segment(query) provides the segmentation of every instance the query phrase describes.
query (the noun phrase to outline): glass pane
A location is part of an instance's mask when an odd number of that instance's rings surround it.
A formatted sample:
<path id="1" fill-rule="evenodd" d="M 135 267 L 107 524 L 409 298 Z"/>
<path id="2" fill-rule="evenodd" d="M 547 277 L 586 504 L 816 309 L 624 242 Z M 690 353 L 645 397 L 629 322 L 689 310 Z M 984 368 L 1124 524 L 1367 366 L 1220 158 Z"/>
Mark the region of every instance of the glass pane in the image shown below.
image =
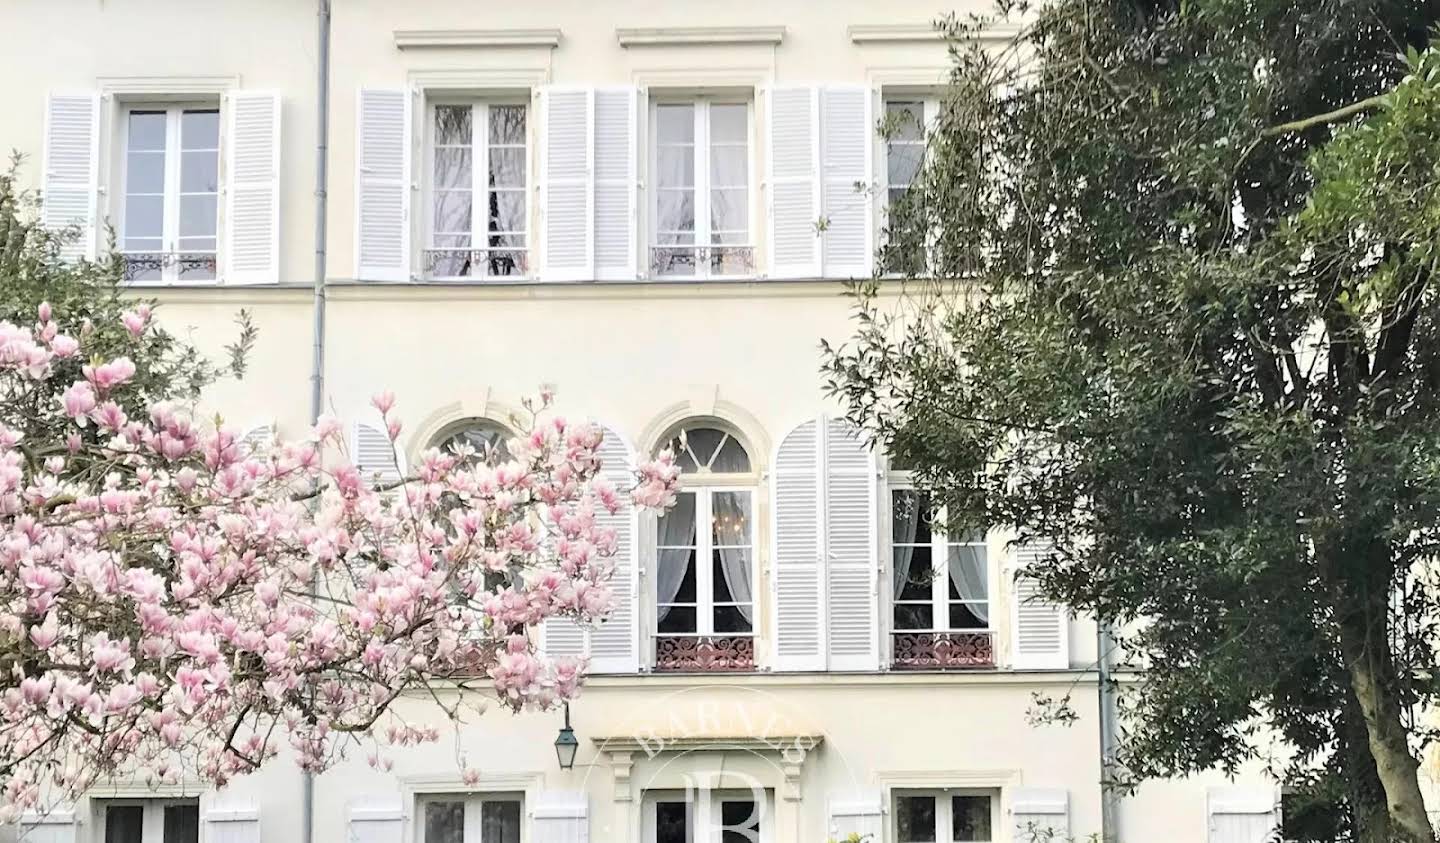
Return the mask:
<path id="1" fill-rule="evenodd" d="M 894 607 L 894 628 L 898 630 L 928 630 L 933 629 L 933 603 L 897 603 Z"/>
<path id="2" fill-rule="evenodd" d="M 128 196 L 126 200 L 124 220 L 124 235 L 127 239 L 133 237 L 158 238 L 163 236 L 163 196 Z"/>
<path id="3" fill-rule="evenodd" d="M 695 182 L 695 149 L 689 146 L 663 146 L 657 149 L 657 185 L 661 188 L 692 187 Z"/>
<path id="4" fill-rule="evenodd" d="M 917 492 L 910 490 L 894 490 L 892 494 L 892 541 L 896 544 L 929 543 L 929 536 L 921 533 L 924 520 L 921 516 L 920 498 Z"/>
<path id="5" fill-rule="evenodd" d="M 748 191 L 743 188 L 738 189 L 718 190 L 711 191 L 711 232 L 742 232 L 748 232 Z M 722 242 L 717 240 L 712 237 L 712 242 Z"/>
<path id="6" fill-rule="evenodd" d="M 655 804 L 656 827 L 656 843 L 691 843 L 691 835 L 688 803 L 681 801 L 662 801 Z"/>
<path id="7" fill-rule="evenodd" d="M 712 609 L 713 626 L 714 632 L 719 635 L 753 633 L 753 605 L 746 604 L 734 606 L 717 606 Z"/>
<path id="8" fill-rule="evenodd" d="M 748 185 L 748 151 L 745 147 L 725 146 L 718 146 L 711 149 L 711 184 L 715 187 L 742 187 Z"/>
<path id="9" fill-rule="evenodd" d="M 741 104 L 713 104 L 710 108 L 710 136 L 712 142 L 745 144 L 748 140 L 748 105 Z"/>
<path id="10" fill-rule="evenodd" d="M 930 600 L 933 596 L 933 585 L 932 550 L 928 545 L 908 546 L 897 546 L 893 548 L 894 559 L 893 588 L 896 600 Z"/>
<path id="11" fill-rule="evenodd" d="M 658 518 L 657 547 L 691 547 L 695 546 L 696 527 L 695 520 L 696 496 L 694 492 L 680 492 L 677 496 L 675 505 Z"/>
<path id="12" fill-rule="evenodd" d="M 424 814 L 424 843 L 464 843 L 464 803 L 460 801 L 426 802 Z"/>
<path id="13" fill-rule="evenodd" d="M 694 106 L 690 104 L 661 104 L 656 107 L 657 140 L 659 144 L 682 143 L 694 143 Z"/>
<path id="14" fill-rule="evenodd" d="M 748 454 L 738 441 L 732 437 L 727 437 L 721 446 L 711 463 L 711 469 L 716 472 L 737 473 L 747 472 L 751 470 Z"/>
<path id="15" fill-rule="evenodd" d="M 759 843 L 761 812 L 755 800 L 723 800 L 720 807 L 722 827 L 722 843 Z"/>
<path id="16" fill-rule="evenodd" d="M 886 103 L 886 116 L 891 129 L 890 137 L 892 140 L 909 141 L 920 141 L 923 136 L 923 103 L 919 101 L 894 101 Z"/>
<path id="17" fill-rule="evenodd" d="M 181 147 L 185 150 L 216 150 L 218 146 L 219 110 L 185 110 L 181 117 Z"/>
<path id="18" fill-rule="evenodd" d="M 193 804 L 165 805 L 164 816 L 163 843 L 198 843 L 198 805 Z"/>
<path id="19" fill-rule="evenodd" d="M 132 151 L 127 155 L 125 189 L 127 193 L 164 193 L 164 171 L 165 157 L 163 152 L 143 151 Z"/>
<path id="20" fill-rule="evenodd" d="M 977 629 L 986 629 L 989 625 L 989 604 L 982 602 L 950 603 L 948 611 L 949 628 L 954 630 Z"/>
<path id="21" fill-rule="evenodd" d="M 684 634 L 693 634 L 698 632 L 697 619 L 697 609 L 693 606 L 662 606 L 657 608 L 657 628 L 659 633 L 675 635 Z"/>
<path id="22" fill-rule="evenodd" d="M 715 492 L 712 496 L 712 540 L 715 547 L 749 546 L 751 542 L 751 496 L 749 492 L 737 491 L 733 492 Z"/>
<path id="23" fill-rule="evenodd" d="M 433 224 L 435 235 L 451 234 L 464 234 L 468 236 L 471 230 L 472 192 L 467 190 L 435 191 L 433 199 Z"/>
<path id="24" fill-rule="evenodd" d="M 439 148 L 434 151 L 434 175 L 433 184 L 436 189 L 451 188 L 463 188 L 468 189 L 472 187 L 472 150 L 468 148 Z"/>
<path id="25" fill-rule="evenodd" d="M 215 193 L 218 189 L 218 153 L 214 151 L 187 151 L 182 153 L 181 164 L 181 191 L 188 193 Z"/>
<path id="26" fill-rule="evenodd" d="M 489 140 L 491 144 L 513 144 L 524 145 L 526 141 L 526 107 L 522 105 L 500 105 L 489 107 Z"/>
<path id="27" fill-rule="evenodd" d="M 481 815 L 481 843 L 520 843 L 520 805 L 518 801 L 487 801 L 482 804 Z"/>
<path id="28" fill-rule="evenodd" d="M 142 843 L 143 825 L 143 807 L 138 805 L 125 805 L 121 806 L 107 806 L 105 813 L 105 843 Z"/>
<path id="29" fill-rule="evenodd" d="M 953 841 L 978 841 L 989 843 L 993 835 L 990 797 L 975 795 L 957 795 L 952 798 Z"/>
<path id="30" fill-rule="evenodd" d="M 489 177 L 491 186 L 524 188 L 526 184 L 526 151 L 522 148 L 497 148 L 489 150 Z"/>
<path id="31" fill-rule="evenodd" d="M 966 545 L 951 545 L 948 549 L 948 566 L 947 586 L 950 600 L 988 600 L 988 583 L 986 557 L 986 548 L 982 546 Z"/>
<path id="32" fill-rule="evenodd" d="M 909 186 L 919 171 L 923 158 L 924 148 L 921 144 L 891 143 L 887 145 L 887 162 L 888 184 L 898 186 Z"/>
<path id="33" fill-rule="evenodd" d="M 658 551 L 657 603 L 661 604 L 678 603 L 694 603 L 697 597 L 695 563 L 696 550 L 692 548 L 662 549 Z"/>
<path id="34" fill-rule="evenodd" d="M 526 221 L 525 205 L 526 195 L 523 190 L 492 190 L 489 194 L 489 231 L 494 232 L 522 232 L 526 230 Z"/>
<path id="35" fill-rule="evenodd" d="M 208 241 L 196 240 L 193 245 L 188 241 L 181 241 L 181 252 L 179 256 L 178 277 L 183 281 L 214 280 L 216 271 L 215 254 L 215 243 L 213 239 Z"/>
<path id="36" fill-rule="evenodd" d="M 896 809 L 897 835 L 899 843 L 933 843 L 936 839 L 935 798 L 928 796 L 899 796 L 896 800 L 897 804 Z"/>
<path id="37" fill-rule="evenodd" d="M 505 461 L 510 458 L 506 444 L 507 432 L 494 423 L 477 420 L 466 424 L 465 426 L 444 435 L 440 449 L 454 453 L 467 446 L 475 459 L 488 460 L 492 455 L 499 461 Z"/>
<path id="38" fill-rule="evenodd" d="M 471 243 L 469 234 L 456 236 L 434 236 L 434 246 L 439 250 L 450 250 L 433 252 L 428 256 L 430 274 L 435 277 L 465 277 L 471 274 L 473 257 L 470 251 Z"/>
<path id="39" fill-rule="evenodd" d="M 127 147 L 133 150 L 164 150 L 166 146 L 166 114 L 162 111 L 132 111 L 129 115 L 128 124 Z"/>
<path id="40" fill-rule="evenodd" d="M 468 145 L 471 141 L 471 132 L 472 110 L 470 106 L 452 105 L 440 105 L 435 107 L 435 142 L 438 146 L 449 145 Z"/>
<path id="41" fill-rule="evenodd" d="M 694 191 L 689 189 L 662 189 L 657 194 L 657 232 L 693 232 L 695 227 Z"/>
<path id="42" fill-rule="evenodd" d="M 187 195 L 180 197 L 180 236 L 215 236 L 217 227 L 217 195 Z"/>

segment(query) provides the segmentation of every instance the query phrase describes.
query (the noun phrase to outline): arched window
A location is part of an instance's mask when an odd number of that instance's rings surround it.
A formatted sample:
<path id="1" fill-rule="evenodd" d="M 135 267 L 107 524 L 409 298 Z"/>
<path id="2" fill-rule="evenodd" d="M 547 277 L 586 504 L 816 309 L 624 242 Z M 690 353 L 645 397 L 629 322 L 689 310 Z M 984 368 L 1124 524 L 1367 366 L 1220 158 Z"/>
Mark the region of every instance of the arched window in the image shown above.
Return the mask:
<path id="1" fill-rule="evenodd" d="M 754 665 L 756 556 L 755 509 L 757 477 L 749 450 L 734 432 L 713 421 L 697 421 L 680 426 L 662 441 L 675 451 L 682 470 L 681 489 L 675 506 L 658 519 L 656 542 L 655 613 L 656 668 L 662 670 L 750 670 Z"/>
<path id="2" fill-rule="evenodd" d="M 432 440 L 430 445 L 452 453 L 468 450 L 477 459 L 503 463 L 511 458 L 506 442 L 513 434 L 499 423 L 483 418 L 467 418 L 446 426 Z"/>

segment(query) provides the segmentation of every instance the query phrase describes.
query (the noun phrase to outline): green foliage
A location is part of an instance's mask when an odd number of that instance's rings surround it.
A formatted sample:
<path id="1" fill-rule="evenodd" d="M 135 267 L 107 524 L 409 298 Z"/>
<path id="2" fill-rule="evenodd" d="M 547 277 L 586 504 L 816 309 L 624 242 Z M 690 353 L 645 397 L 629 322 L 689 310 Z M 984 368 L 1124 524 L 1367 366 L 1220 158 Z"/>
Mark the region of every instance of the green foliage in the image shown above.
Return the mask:
<path id="1" fill-rule="evenodd" d="M 1436 0 L 1057 0 L 1040 8 L 1001 7 L 1027 22 L 1016 42 L 1000 49 L 968 38 L 984 21 L 950 21 L 955 67 L 922 176 L 889 219 L 882 266 L 909 279 L 897 306 L 889 281 L 857 286 L 855 337 L 842 348 L 826 345 L 828 389 L 946 506 L 956 530 L 990 525 L 1056 543 L 1058 550 L 1035 571 L 1052 597 L 1122 625 L 1124 648 L 1150 667 L 1124 698 L 1124 775 L 1130 782 L 1252 762 L 1272 734 L 1294 747 L 1275 772 L 1318 791 L 1341 791 L 1364 839 L 1386 840 L 1391 820 L 1408 827 L 1380 788 L 1414 783 L 1413 749 L 1433 740 L 1413 716 L 1436 700 L 1436 590 L 1427 565 L 1440 545 L 1440 301 L 1434 282 L 1440 203 L 1440 55 L 1426 41 L 1440 14 Z"/>

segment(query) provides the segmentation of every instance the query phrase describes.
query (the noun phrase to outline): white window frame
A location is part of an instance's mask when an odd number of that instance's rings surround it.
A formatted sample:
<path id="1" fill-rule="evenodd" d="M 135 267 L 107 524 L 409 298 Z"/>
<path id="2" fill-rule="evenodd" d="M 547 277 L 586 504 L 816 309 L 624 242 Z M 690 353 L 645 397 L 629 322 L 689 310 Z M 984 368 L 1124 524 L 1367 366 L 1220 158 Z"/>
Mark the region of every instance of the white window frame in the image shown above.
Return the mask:
<path id="1" fill-rule="evenodd" d="M 199 809 L 197 800 L 193 798 L 160 798 L 135 798 L 95 799 L 97 840 L 103 842 L 106 838 L 107 827 L 109 817 L 108 812 L 111 807 L 130 807 L 137 806 L 142 808 L 142 837 L 140 843 L 167 843 L 164 839 L 164 810 L 168 807 L 182 805 L 196 806 L 197 815 L 197 841 L 202 835 L 200 828 L 204 820 L 198 816 Z"/>
<path id="2" fill-rule="evenodd" d="M 119 108 L 118 155 L 114 160 L 118 167 L 120 188 L 114 204 L 118 243 L 120 254 L 158 254 L 154 251 L 131 252 L 126 248 L 128 199 L 128 165 L 130 150 L 130 115 L 135 112 L 163 112 L 166 116 L 166 132 L 162 202 L 161 247 L 158 251 L 164 261 L 159 278 L 130 282 L 135 284 L 218 283 L 221 275 L 219 258 L 223 248 L 222 205 L 226 189 L 223 162 L 226 127 L 224 109 L 219 99 L 187 99 L 177 101 L 149 101 L 142 99 L 124 102 Z M 216 204 L 214 264 L 213 279 L 180 279 L 178 262 L 164 258 L 180 253 L 180 213 L 182 168 L 183 154 L 181 129 L 184 111 L 215 111 L 217 119 L 216 149 Z M 205 254 L 195 250 L 186 250 L 191 254 Z"/>
<path id="3" fill-rule="evenodd" d="M 895 548 L 894 523 L 894 501 L 896 493 L 918 494 L 912 479 L 906 471 L 890 474 L 885 490 L 884 535 L 887 554 L 884 561 L 888 594 L 886 623 L 889 633 L 989 633 L 993 638 L 999 634 L 995 611 L 996 577 L 995 566 L 990 554 L 988 537 L 982 534 L 969 541 L 953 541 L 944 530 L 945 513 L 942 508 L 932 514 L 930 547 L 932 570 L 940 571 L 931 579 L 931 597 L 932 623 L 929 629 L 901 629 L 895 626 L 895 607 L 901 603 L 919 605 L 924 601 L 912 600 L 900 601 L 894 586 L 894 552 Z M 949 620 L 949 607 L 952 602 L 978 603 L 983 601 L 967 600 L 953 601 L 948 598 L 948 549 L 956 546 L 982 549 L 985 558 L 986 604 L 989 618 L 985 627 L 951 628 Z"/>
<path id="4" fill-rule="evenodd" d="M 648 167 L 652 187 L 647 204 L 649 221 L 645 250 L 646 274 L 659 279 L 702 280 L 748 278 L 756 275 L 758 229 L 755 211 L 757 194 L 755 116 L 754 97 L 738 93 L 704 93 L 700 94 L 662 94 L 650 96 L 647 115 Z M 695 168 L 693 184 L 695 212 L 694 247 L 697 251 L 694 273 L 655 273 L 653 255 L 659 245 L 659 131 L 658 108 L 669 105 L 694 105 L 695 126 L 693 135 Z M 710 225 L 711 151 L 709 110 L 712 105 L 744 105 L 746 110 L 746 241 L 742 244 L 724 244 L 723 248 L 748 249 L 752 266 L 749 271 L 731 274 L 711 273 L 708 252 L 713 234 Z"/>
<path id="5" fill-rule="evenodd" d="M 935 799 L 935 843 L 998 843 L 1005 838 L 1001 824 L 1000 795 L 998 790 L 983 788 L 939 788 L 911 789 L 892 790 L 890 810 L 892 817 L 890 833 L 895 843 L 909 843 L 900 839 L 898 800 L 903 797 L 929 797 Z M 953 841 L 953 805 L 952 798 L 956 796 L 980 796 L 989 798 L 991 821 L 991 839 L 987 841 Z"/>
<path id="6" fill-rule="evenodd" d="M 501 803 L 515 803 L 518 807 L 521 841 L 527 839 L 525 801 L 522 793 L 502 792 L 476 794 L 456 792 L 452 793 L 433 793 L 420 795 L 416 800 L 415 843 L 433 843 L 426 838 L 426 808 L 427 804 L 461 802 L 464 806 L 464 818 L 463 843 L 490 843 L 481 839 L 483 809 L 486 804 Z"/>
<path id="7" fill-rule="evenodd" d="M 424 166 L 422 200 L 424 206 L 422 240 L 419 259 L 422 279 L 459 283 L 495 282 L 515 283 L 534 279 L 535 229 L 533 192 L 536 188 L 534 129 L 536 111 L 529 95 L 513 95 L 480 98 L 450 95 L 427 96 L 425 106 L 425 122 L 422 138 Z M 472 167 L 470 252 L 487 254 L 493 249 L 489 246 L 488 177 L 489 157 L 492 146 L 489 140 L 489 109 L 496 106 L 525 108 L 525 183 L 520 192 L 524 198 L 523 218 L 525 222 L 523 257 L 524 264 L 517 275 L 489 275 L 489 259 L 479 260 L 480 270 L 467 276 L 443 276 L 433 274 L 429 268 L 428 253 L 442 248 L 435 245 L 435 196 L 436 108 L 467 106 L 471 109 L 471 157 Z M 518 148 L 517 144 L 499 144 L 498 148 Z M 495 251 L 506 252 L 513 250 L 503 248 Z M 476 204 L 484 196 L 484 205 Z M 496 232 L 510 235 L 517 232 Z"/>
<path id="8" fill-rule="evenodd" d="M 696 526 L 695 548 L 696 614 L 696 631 L 692 633 L 664 632 L 659 631 L 658 576 L 654 578 L 650 589 L 651 603 L 655 608 L 651 622 L 653 637 L 721 637 L 726 638 L 755 637 L 758 630 L 758 572 L 756 486 L 720 484 L 713 485 L 700 482 L 682 486 L 677 494 L 694 494 L 696 498 L 695 514 Z M 719 493 L 746 493 L 750 499 L 750 522 L 747 529 L 750 552 L 751 598 L 751 630 L 747 632 L 717 632 L 713 629 L 715 613 L 713 555 L 717 546 L 713 542 L 713 531 L 707 528 L 712 522 L 714 496 Z M 660 550 L 681 548 L 681 546 L 659 545 L 658 527 L 655 545 L 657 572 L 660 559 Z M 683 603 L 670 603 L 665 605 L 680 608 L 690 606 Z M 740 605 L 732 602 L 717 605 L 724 606 Z"/>
<path id="9" fill-rule="evenodd" d="M 762 808 L 759 826 L 759 843 L 771 843 L 774 839 L 774 802 L 772 789 L 756 790 L 738 790 L 731 788 L 710 788 L 702 785 L 690 790 L 646 790 L 643 797 L 642 826 L 642 840 L 646 843 L 657 843 L 657 804 L 663 802 L 686 802 L 689 843 L 722 843 L 724 827 L 717 824 L 721 816 L 721 803 L 742 798 L 755 799 Z M 700 833 L 702 829 L 709 829 L 713 835 L 708 837 Z"/>

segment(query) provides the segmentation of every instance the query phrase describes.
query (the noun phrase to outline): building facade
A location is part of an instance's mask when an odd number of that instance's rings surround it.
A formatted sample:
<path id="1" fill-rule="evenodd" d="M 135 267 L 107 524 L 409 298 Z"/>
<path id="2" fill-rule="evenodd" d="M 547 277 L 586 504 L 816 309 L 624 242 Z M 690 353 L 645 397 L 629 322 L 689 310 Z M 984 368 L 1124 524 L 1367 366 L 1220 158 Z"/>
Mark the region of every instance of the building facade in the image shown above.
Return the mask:
<path id="1" fill-rule="evenodd" d="M 159 299 L 166 327 L 218 355 L 244 308 L 260 329 L 246 378 L 216 385 L 207 399 L 256 434 L 300 435 L 309 426 L 316 250 L 325 254 L 324 405 L 348 424 L 361 467 L 389 470 L 370 395 L 392 389 L 407 421 L 401 461 L 459 437 L 492 445 L 514 429 L 514 409 L 543 383 L 555 384 L 560 411 L 603 422 L 615 465 L 680 441 L 686 493 L 665 518 L 624 520 L 616 616 L 596 630 L 554 624 L 543 631 L 547 650 L 590 656 L 593 675 L 569 715 L 581 743 L 574 768 L 560 769 L 552 746 L 562 714 L 491 715 L 443 729 L 439 744 L 393 752 L 393 770 L 372 769 L 362 752 L 310 782 L 283 761 L 215 793 L 192 786 L 117 786 L 29 824 L 27 838 L 59 843 L 301 843 L 556 843 L 560 841 L 821 843 L 857 832 L 883 843 L 1083 839 L 1102 830 L 1094 623 L 1034 600 L 1014 574 L 1026 554 L 1001 535 L 944 536 L 900 469 L 866 449 L 821 388 L 819 341 L 844 339 L 852 328 L 842 282 L 868 276 L 886 203 L 909 184 L 950 61 L 931 23 L 943 13 L 982 10 L 936 0 L 735 0 L 729 3 L 551 0 L 526 4 L 337 0 L 332 11 L 328 115 L 321 114 L 316 4 L 292 0 L 9 0 L 6 29 L 15 49 L 0 58 L 3 141 L 30 156 L 22 176 L 44 193 L 46 221 L 83 227 L 76 254 L 104 248 L 112 232 L 138 290 Z M 1261 842 L 1276 828 L 1278 789 L 1261 775 L 1150 783 L 1119 806 L 1120 840 Z M 1034 698 L 1071 694 L 1078 719 L 1070 725 L 1032 725 Z M 327 168 L 328 233 L 316 242 L 316 174 Z M 437 711 L 410 699 L 405 716 L 426 723 Z M 321 120 L 328 119 L 329 149 L 316 155 Z M 883 117 L 899 128 L 883 138 L 874 129 Z"/>

